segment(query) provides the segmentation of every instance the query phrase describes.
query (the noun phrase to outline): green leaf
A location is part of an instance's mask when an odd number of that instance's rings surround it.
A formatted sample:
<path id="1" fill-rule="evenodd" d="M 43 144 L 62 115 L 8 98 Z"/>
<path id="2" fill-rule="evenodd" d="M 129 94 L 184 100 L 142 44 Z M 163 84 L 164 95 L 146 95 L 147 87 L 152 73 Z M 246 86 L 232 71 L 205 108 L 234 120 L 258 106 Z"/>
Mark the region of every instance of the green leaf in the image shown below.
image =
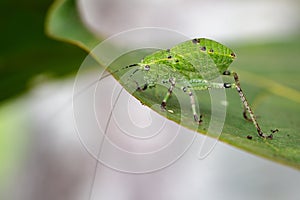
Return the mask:
<path id="1" fill-rule="evenodd" d="M 297 63 L 300 63 L 300 49 L 299 38 L 265 45 L 242 46 L 238 48 L 232 48 L 237 54 L 238 58 L 233 64 L 231 68 L 239 74 L 242 87 L 255 113 L 262 128 L 266 133 L 273 129 L 279 129 L 279 132 L 274 134 L 274 140 L 265 140 L 257 136 L 256 131 L 252 124 L 244 120 L 242 116 L 242 108 L 238 94 L 235 90 L 227 90 L 227 99 L 229 103 L 225 125 L 219 140 L 246 151 L 263 157 L 295 168 L 300 170 L 300 120 L 299 116 L 300 110 L 300 81 L 298 77 L 300 70 Z M 91 50 L 96 41 L 93 35 L 88 33 L 87 29 L 81 23 L 76 13 L 76 17 L 64 17 L 70 14 L 75 14 L 77 11 L 73 0 L 66 0 L 64 1 L 58 1 L 52 9 L 49 18 L 48 28 L 53 36 L 80 46 L 89 51 Z M 162 115 L 166 114 L 166 112 L 162 113 L 159 106 L 152 106 L 160 103 L 167 89 L 160 87 L 153 89 L 149 89 L 144 92 L 135 92 L 133 95 L 143 103 Z M 175 113 L 167 113 L 169 119 L 179 123 L 182 115 L 185 123 L 181 125 L 191 129 L 194 123 L 189 111 L 189 100 L 187 99 L 186 103 L 187 109 L 178 110 L 178 102 L 176 98 L 171 98 L 167 105 Z M 199 92 L 198 95 L 201 100 L 200 104 L 204 117 L 204 123 L 199 128 L 198 132 L 202 134 L 206 132 L 210 116 L 210 111 L 209 96 L 207 92 Z M 139 53 L 133 52 L 129 55 L 125 55 L 113 63 L 110 67 L 111 70 L 122 67 L 128 64 L 128 57 L 134 60 L 139 59 L 147 53 Z M 73 25 L 72 34 L 60 24 L 65 24 L 68 23 Z M 118 81 L 123 73 L 114 75 Z M 251 140 L 247 139 L 247 135 L 252 136 Z"/>
<path id="2" fill-rule="evenodd" d="M 101 41 L 101 40 L 89 32 L 83 24 L 80 19 L 79 14 L 76 8 L 76 2 L 72 0 L 71 1 L 57 0 L 52 6 L 49 10 L 49 13 L 46 22 L 46 31 L 49 36 L 61 40 L 77 45 L 87 51 L 88 51 Z"/>
<path id="3" fill-rule="evenodd" d="M 69 44 L 59 42 L 49 38 L 44 34 L 45 18 L 45 14 L 53 0 L 46 0 L 38 1 L 32 0 L 19 2 L 17 7 L 16 2 L 8 0 L 2 0 L 0 4 L 1 13 L 0 11 L 1 22 L 1 30 L 0 35 L 2 48 L 0 48 L 0 103 L 7 101 L 12 98 L 20 95 L 27 91 L 33 86 L 43 81 L 64 76 L 77 71 L 78 67 L 86 55 L 86 52 L 79 48 Z M 38 76 L 38 81 L 34 78 Z"/>

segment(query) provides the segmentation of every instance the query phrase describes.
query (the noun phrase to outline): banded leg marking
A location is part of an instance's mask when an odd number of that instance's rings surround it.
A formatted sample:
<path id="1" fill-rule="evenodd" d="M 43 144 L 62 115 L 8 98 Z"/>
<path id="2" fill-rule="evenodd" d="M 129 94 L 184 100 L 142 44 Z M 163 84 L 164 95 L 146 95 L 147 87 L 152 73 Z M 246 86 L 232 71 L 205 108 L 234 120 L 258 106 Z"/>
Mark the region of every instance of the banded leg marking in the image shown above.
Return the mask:
<path id="1" fill-rule="evenodd" d="M 164 110 L 166 109 L 166 105 L 168 100 L 172 93 L 175 86 L 175 78 L 170 78 L 169 81 L 171 84 L 171 85 L 168 90 L 168 91 L 163 100 L 161 104 L 161 108 Z"/>
<path id="2" fill-rule="evenodd" d="M 241 88 L 238 76 L 236 72 L 225 71 L 223 74 L 224 75 L 231 75 L 233 76 L 235 81 L 235 85 L 234 85 L 237 90 L 237 91 L 244 106 L 244 108 L 243 115 L 245 119 L 250 120 L 252 121 L 257 130 L 259 136 L 264 138 L 268 137 L 262 131 L 259 125 L 251 108 L 250 107 L 248 102 Z M 246 112 L 246 110 L 249 114 L 250 115 L 250 119 L 247 117 Z"/>
<path id="3" fill-rule="evenodd" d="M 202 121 L 202 116 L 201 113 L 199 118 L 196 111 L 196 108 L 195 99 L 193 94 L 191 90 L 186 87 L 184 87 L 181 89 L 185 92 L 187 92 L 190 98 L 190 101 L 192 109 L 194 120 L 200 124 Z"/>

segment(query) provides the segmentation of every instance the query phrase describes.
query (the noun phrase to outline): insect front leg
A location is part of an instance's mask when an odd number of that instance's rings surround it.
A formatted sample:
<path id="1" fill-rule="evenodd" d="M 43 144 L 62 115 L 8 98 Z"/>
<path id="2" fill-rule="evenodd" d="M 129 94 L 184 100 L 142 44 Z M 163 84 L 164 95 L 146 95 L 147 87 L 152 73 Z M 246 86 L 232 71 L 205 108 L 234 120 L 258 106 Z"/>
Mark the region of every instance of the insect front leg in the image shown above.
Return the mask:
<path id="1" fill-rule="evenodd" d="M 147 82 L 141 87 L 139 83 L 137 82 L 139 81 L 137 81 L 132 78 L 133 73 L 131 76 L 130 74 L 130 78 L 135 82 L 136 86 L 136 91 L 143 91 L 147 89 L 148 87 L 148 83 Z"/>
<path id="2" fill-rule="evenodd" d="M 242 90 L 240 85 L 239 78 L 236 72 L 230 71 L 225 71 L 222 75 L 233 76 L 235 83 L 236 84 L 232 84 L 226 83 L 224 85 L 225 88 L 236 88 L 236 89 L 239 94 L 241 100 L 244 106 L 244 110 L 243 114 L 244 118 L 250 121 L 252 121 L 257 130 L 259 136 L 265 138 L 269 138 L 273 137 L 271 135 L 267 136 L 263 133 L 259 125 L 251 108 L 250 107 L 248 102 Z M 246 111 L 249 113 L 250 117 L 250 119 L 247 117 L 246 112 Z"/>
<path id="3" fill-rule="evenodd" d="M 168 91 L 163 100 L 161 104 L 161 108 L 164 110 L 166 110 L 166 108 L 167 102 L 172 93 L 175 86 L 175 83 L 176 79 L 174 78 L 170 78 L 169 81 L 171 84 L 171 85 L 168 90 Z"/>

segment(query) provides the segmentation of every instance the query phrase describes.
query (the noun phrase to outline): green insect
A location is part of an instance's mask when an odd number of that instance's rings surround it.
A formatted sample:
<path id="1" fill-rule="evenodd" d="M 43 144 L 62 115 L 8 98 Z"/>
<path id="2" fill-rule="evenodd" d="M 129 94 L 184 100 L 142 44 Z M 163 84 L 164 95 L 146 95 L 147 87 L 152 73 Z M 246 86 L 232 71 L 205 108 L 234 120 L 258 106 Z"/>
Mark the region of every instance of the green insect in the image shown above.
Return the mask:
<path id="1" fill-rule="evenodd" d="M 265 135 L 262 131 L 248 102 L 241 88 L 238 76 L 236 72 L 228 70 L 229 65 L 231 64 L 236 57 L 235 53 L 230 49 L 223 45 L 215 41 L 204 38 L 198 38 L 186 41 L 175 46 L 170 49 L 162 50 L 157 51 L 147 56 L 139 63 L 127 66 L 112 73 L 116 73 L 123 69 L 134 68 L 131 77 L 136 73 L 143 73 L 143 83 L 133 79 L 136 83 L 136 91 L 142 91 L 156 86 L 158 82 L 169 84 L 169 88 L 166 92 L 164 97 L 161 102 L 161 107 L 164 111 L 168 105 L 168 100 L 173 92 L 174 88 L 180 88 L 185 93 L 187 93 L 190 99 L 191 108 L 195 122 L 200 123 L 202 122 L 202 115 L 197 115 L 194 95 L 192 91 L 205 90 L 212 88 L 216 89 L 221 88 L 221 89 L 234 88 L 237 90 L 244 107 L 243 114 L 245 119 L 252 122 L 256 129 L 259 136 L 263 138 L 268 138 L 272 139 L 272 135 Z M 214 78 L 219 75 L 232 76 L 234 79 L 234 83 L 223 83 L 213 82 Z M 246 115 L 248 111 L 250 118 Z M 211 67 L 213 62 L 214 69 Z"/>

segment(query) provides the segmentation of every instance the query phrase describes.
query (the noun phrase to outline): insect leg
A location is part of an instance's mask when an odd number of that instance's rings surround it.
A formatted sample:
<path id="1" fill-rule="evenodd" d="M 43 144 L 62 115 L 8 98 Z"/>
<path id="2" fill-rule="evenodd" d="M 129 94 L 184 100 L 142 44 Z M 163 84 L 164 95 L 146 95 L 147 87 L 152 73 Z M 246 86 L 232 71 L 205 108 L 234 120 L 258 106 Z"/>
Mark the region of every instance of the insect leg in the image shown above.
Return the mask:
<path id="1" fill-rule="evenodd" d="M 136 91 L 143 91 L 147 89 L 148 88 L 148 84 L 143 84 L 145 85 L 141 88 L 136 81 L 137 86 Z"/>
<path id="2" fill-rule="evenodd" d="M 259 136 L 264 138 L 268 137 L 262 131 L 258 123 L 252 110 L 249 105 L 248 101 L 247 101 L 245 96 L 241 88 L 238 76 L 236 72 L 228 71 L 226 71 L 222 74 L 225 75 L 233 76 L 235 81 L 235 84 L 229 84 L 225 83 L 224 86 L 226 88 L 236 88 L 238 93 L 239 93 L 240 98 L 243 104 L 245 109 L 243 113 L 243 115 L 247 120 L 248 118 L 246 114 L 246 112 L 247 110 L 250 116 L 250 119 L 253 123 L 257 130 Z"/>
<path id="3" fill-rule="evenodd" d="M 246 119 L 248 121 L 253 122 L 252 118 L 251 117 L 249 118 L 247 114 L 247 109 L 244 103 L 243 104 L 243 115 L 244 119 Z M 238 79 L 234 78 L 237 86 L 238 84 L 240 88 L 240 85 L 238 77 L 236 73 L 235 72 L 227 71 L 226 71 L 222 74 L 227 75 L 233 75 L 235 78 L 235 74 L 234 76 L 235 73 L 237 78 Z M 236 88 L 236 86 L 232 86 L 234 87 L 230 87 L 232 88 Z"/>
<path id="4" fill-rule="evenodd" d="M 175 86 L 175 78 L 170 78 L 169 81 L 171 84 L 171 85 L 168 90 L 168 91 L 163 100 L 161 104 L 161 108 L 164 110 L 165 110 L 167 102 L 167 101 L 171 95 Z"/>
<path id="5" fill-rule="evenodd" d="M 129 75 L 128 79 L 133 80 L 131 81 L 135 82 L 136 86 L 136 91 L 143 91 L 147 89 L 148 88 L 148 84 L 146 83 L 141 87 L 139 83 L 137 82 L 139 81 L 134 80 L 133 76 L 138 72 L 141 70 L 138 68 L 137 68 L 132 72 L 133 73 Z M 127 68 L 137 66 L 139 65 L 134 64 L 136 65 L 130 65 L 125 68 Z"/>
<path id="6" fill-rule="evenodd" d="M 190 101 L 191 105 L 194 118 L 194 120 L 200 124 L 202 121 L 202 116 L 200 113 L 200 119 L 198 116 L 196 112 L 196 107 L 195 100 L 194 96 L 192 92 L 189 88 L 185 87 L 184 87 L 181 89 L 185 92 L 187 92 L 190 98 Z"/>

